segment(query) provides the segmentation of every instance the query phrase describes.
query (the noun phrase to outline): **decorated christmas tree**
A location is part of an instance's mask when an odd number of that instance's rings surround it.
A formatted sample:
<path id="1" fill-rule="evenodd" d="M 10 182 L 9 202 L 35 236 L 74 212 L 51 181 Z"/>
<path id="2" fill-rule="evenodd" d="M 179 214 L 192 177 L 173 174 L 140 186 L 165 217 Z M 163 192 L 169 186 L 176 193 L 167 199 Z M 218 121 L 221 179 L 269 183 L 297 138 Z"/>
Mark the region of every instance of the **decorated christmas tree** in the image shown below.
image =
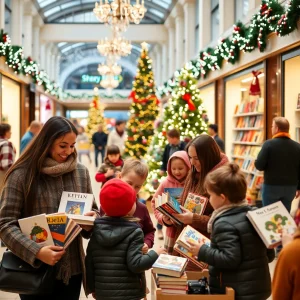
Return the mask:
<path id="1" fill-rule="evenodd" d="M 148 192 L 152 193 L 156 190 L 161 178 L 160 169 L 162 162 L 162 157 L 164 149 L 167 143 L 166 136 L 167 132 L 172 129 L 176 129 L 180 131 L 182 140 L 188 141 L 200 134 L 207 131 L 206 111 L 202 105 L 202 100 L 200 97 L 200 92 L 196 86 L 197 80 L 192 76 L 192 71 L 190 67 L 183 68 L 180 74 L 177 78 L 177 86 L 173 88 L 172 96 L 169 100 L 167 107 L 164 110 L 161 124 L 158 127 L 153 138 L 153 142 L 150 147 L 148 155 L 146 159 L 149 166 L 149 174 L 145 188 Z"/>
<path id="2" fill-rule="evenodd" d="M 86 132 L 91 142 L 92 135 L 98 130 L 98 126 L 104 122 L 103 114 L 103 110 L 100 104 L 99 103 L 99 96 L 97 95 L 95 95 L 92 102 L 91 102 L 89 110 L 88 122 L 87 125 Z M 105 125 L 103 128 L 104 129 Z"/>
<path id="3" fill-rule="evenodd" d="M 130 117 L 127 124 L 127 131 L 128 139 L 125 145 L 125 151 L 124 155 L 137 158 L 139 159 L 145 157 L 152 139 L 154 132 L 154 122 L 157 116 L 159 109 L 158 104 L 160 103 L 155 95 L 155 86 L 153 73 L 151 64 L 152 62 L 148 55 L 147 45 L 143 42 L 141 56 L 139 60 L 137 74 L 133 83 L 133 88 L 129 98 L 133 100 L 130 109 Z"/>

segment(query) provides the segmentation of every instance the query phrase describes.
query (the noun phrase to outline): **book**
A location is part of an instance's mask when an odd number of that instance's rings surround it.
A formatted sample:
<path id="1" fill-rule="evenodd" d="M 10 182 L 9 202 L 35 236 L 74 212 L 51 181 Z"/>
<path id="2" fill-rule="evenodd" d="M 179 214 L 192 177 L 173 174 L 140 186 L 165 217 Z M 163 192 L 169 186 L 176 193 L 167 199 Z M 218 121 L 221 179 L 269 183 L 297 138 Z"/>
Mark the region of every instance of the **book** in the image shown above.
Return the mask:
<path id="1" fill-rule="evenodd" d="M 54 213 L 56 214 L 51 214 L 46 216 L 47 222 L 55 245 L 67 248 L 70 244 L 76 237 L 81 231 L 82 229 L 73 219 L 69 219 L 67 215 L 64 213 Z"/>
<path id="2" fill-rule="evenodd" d="M 73 219 L 75 221 L 79 224 L 86 225 L 93 225 L 95 218 L 90 216 L 84 216 L 84 214 L 91 211 L 94 199 L 93 194 L 81 193 L 69 192 L 63 191 L 58 212 L 63 212 L 67 214 L 69 218 Z"/>
<path id="3" fill-rule="evenodd" d="M 155 200 L 155 208 L 163 214 L 170 218 L 172 220 L 178 225 L 182 225 L 182 222 L 181 222 L 173 215 L 182 213 L 179 202 L 175 199 L 176 198 L 171 197 L 169 193 L 162 193 L 162 195 L 158 195 L 158 196 Z"/>
<path id="4" fill-rule="evenodd" d="M 206 197 L 191 193 L 189 193 L 184 204 L 184 207 L 193 213 L 201 215 L 203 214 L 207 204 L 208 200 Z"/>
<path id="5" fill-rule="evenodd" d="M 288 233 L 292 234 L 296 231 L 297 226 L 295 222 L 289 213 L 284 206 L 281 201 L 275 203 L 264 207 L 259 209 L 252 210 L 247 213 L 247 217 L 254 227 L 264 243 L 266 247 L 270 249 L 278 246 L 281 242 L 282 234 L 285 230 Z"/>
<path id="6" fill-rule="evenodd" d="M 210 247 L 210 240 L 192 227 L 188 225 L 182 230 L 182 231 L 175 243 L 176 243 L 174 249 L 176 251 L 185 257 L 186 257 L 192 262 L 203 269 L 207 267 L 207 264 L 202 262 L 197 261 L 189 250 L 189 245 L 187 241 L 196 243 L 200 240 L 206 245 Z"/>
<path id="7" fill-rule="evenodd" d="M 171 285 L 176 284 L 182 285 L 180 284 L 186 284 L 186 283 L 188 279 L 186 274 L 185 272 L 180 276 L 182 277 L 177 277 L 177 278 L 170 276 L 159 274 L 157 274 L 157 282 L 160 283 Z"/>
<path id="8" fill-rule="evenodd" d="M 164 193 L 169 193 L 170 197 L 172 197 L 178 200 L 180 197 L 183 191 L 183 188 L 164 188 Z"/>
<path id="9" fill-rule="evenodd" d="M 154 273 L 166 275 L 176 277 L 181 277 L 185 270 L 188 261 L 186 258 L 164 254 L 160 254 L 158 258 L 152 267 Z"/>
<path id="10" fill-rule="evenodd" d="M 47 222 L 46 215 L 47 214 L 42 214 L 38 215 L 26 218 L 20 219 L 18 221 L 20 228 L 23 234 L 25 234 L 28 238 L 41 245 L 44 246 L 54 245 L 54 242 Z"/>

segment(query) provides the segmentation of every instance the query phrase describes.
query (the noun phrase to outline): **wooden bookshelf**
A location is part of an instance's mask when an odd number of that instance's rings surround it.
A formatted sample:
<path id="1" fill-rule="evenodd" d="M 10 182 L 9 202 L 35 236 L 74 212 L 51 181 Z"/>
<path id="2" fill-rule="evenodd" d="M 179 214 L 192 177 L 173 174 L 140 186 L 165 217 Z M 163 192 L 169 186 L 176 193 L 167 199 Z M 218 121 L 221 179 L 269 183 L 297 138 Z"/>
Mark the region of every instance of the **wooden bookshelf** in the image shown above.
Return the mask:
<path id="1" fill-rule="evenodd" d="M 264 133 L 264 98 L 253 97 L 248 101 L 241 101 L 241 103 L 235 107 L 233 118 L 233 126 L 232 133 L 233 131 L 232 152 L 232 160 L 239 165 L 246 178 L 248 187 L 247 194 L 247 199 L 250 204 L 254 204 L 257 199 L 263 180 L 263 173 L 257 170 L 254 164 L 263 142 L 265 138 Z"/>

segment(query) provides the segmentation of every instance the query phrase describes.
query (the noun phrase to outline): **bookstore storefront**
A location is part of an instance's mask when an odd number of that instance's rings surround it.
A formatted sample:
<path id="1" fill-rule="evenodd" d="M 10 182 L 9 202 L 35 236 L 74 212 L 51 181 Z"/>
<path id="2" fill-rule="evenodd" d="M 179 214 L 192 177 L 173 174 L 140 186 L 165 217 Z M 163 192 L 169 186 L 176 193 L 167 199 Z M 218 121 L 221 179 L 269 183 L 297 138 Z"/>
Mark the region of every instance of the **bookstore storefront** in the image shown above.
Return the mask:
<path id="1" fill-rule="evenodd" d="M 20 144 L 20 134 L 21 136 L 20 129 L 20 106 L 21 88 L 19 83 L 7 77 L 0 74 L 1 78 L 1 123 L 7 123 L 11 125 L 11 131 L 12 133 L 10 141 L 12 142 L 16 149 L 16 153 L 19 154 Z"/>
<path id="2" fill-rule="evenodd" d="M 203 105 L 206 111 L 207 111 L 207 115 L 208 121 L 210 124 L 214 124 L 216 122 L 215 119 L 215 83 L 213 83 L 208 85 L 207 85 L 200 88 L 200 96 L 203 101 Z"/>
<path id="3" fill-rule="evenodd" d="M 300 87 L 299 83 L 300 77 L 300 48 L 289 52 L 282 55 L 283 69 L 283 94 L 284 112 L 284 116 L 289 120 L 290 124 L 290 130 L 291 138 L 299 142 L 300 142 Z"/>
<path id="4" fill-rule="evenodd" d="M 226 153 L 230 158 L 230 160 L 235 162 L 240 166 L 246 177 L 248 185 L 247 199 L 252 202 L 255 201 L 262 182 L 263 174 L 255 169 L 254 163 L 265 137 L 264 125 L 265 121 L 265 71 L 263 63 L 253 66 L 238 73 L 232 75 L 224 79 L 225 83 L 225 131 Z"/>

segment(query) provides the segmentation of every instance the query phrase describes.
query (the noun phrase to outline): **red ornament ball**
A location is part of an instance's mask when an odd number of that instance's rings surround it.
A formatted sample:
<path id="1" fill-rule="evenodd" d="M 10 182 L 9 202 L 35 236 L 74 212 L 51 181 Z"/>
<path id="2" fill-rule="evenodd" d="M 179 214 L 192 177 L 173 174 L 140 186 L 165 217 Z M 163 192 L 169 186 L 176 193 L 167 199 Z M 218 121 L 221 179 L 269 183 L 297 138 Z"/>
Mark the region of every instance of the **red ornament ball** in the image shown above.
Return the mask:
<path id="1" fill-rule="evenodd" d="M 142 142 L 145 146 L 147 144 L 147 140 L 145 139 L 143 139 Z"/>
<path id="2" fill-rule="evenodd" d="M 180 82 L 180 86 L 184 87 L 188 86 L 187 85 L 186 81 L 181 80 L 183 81 Z"/>

